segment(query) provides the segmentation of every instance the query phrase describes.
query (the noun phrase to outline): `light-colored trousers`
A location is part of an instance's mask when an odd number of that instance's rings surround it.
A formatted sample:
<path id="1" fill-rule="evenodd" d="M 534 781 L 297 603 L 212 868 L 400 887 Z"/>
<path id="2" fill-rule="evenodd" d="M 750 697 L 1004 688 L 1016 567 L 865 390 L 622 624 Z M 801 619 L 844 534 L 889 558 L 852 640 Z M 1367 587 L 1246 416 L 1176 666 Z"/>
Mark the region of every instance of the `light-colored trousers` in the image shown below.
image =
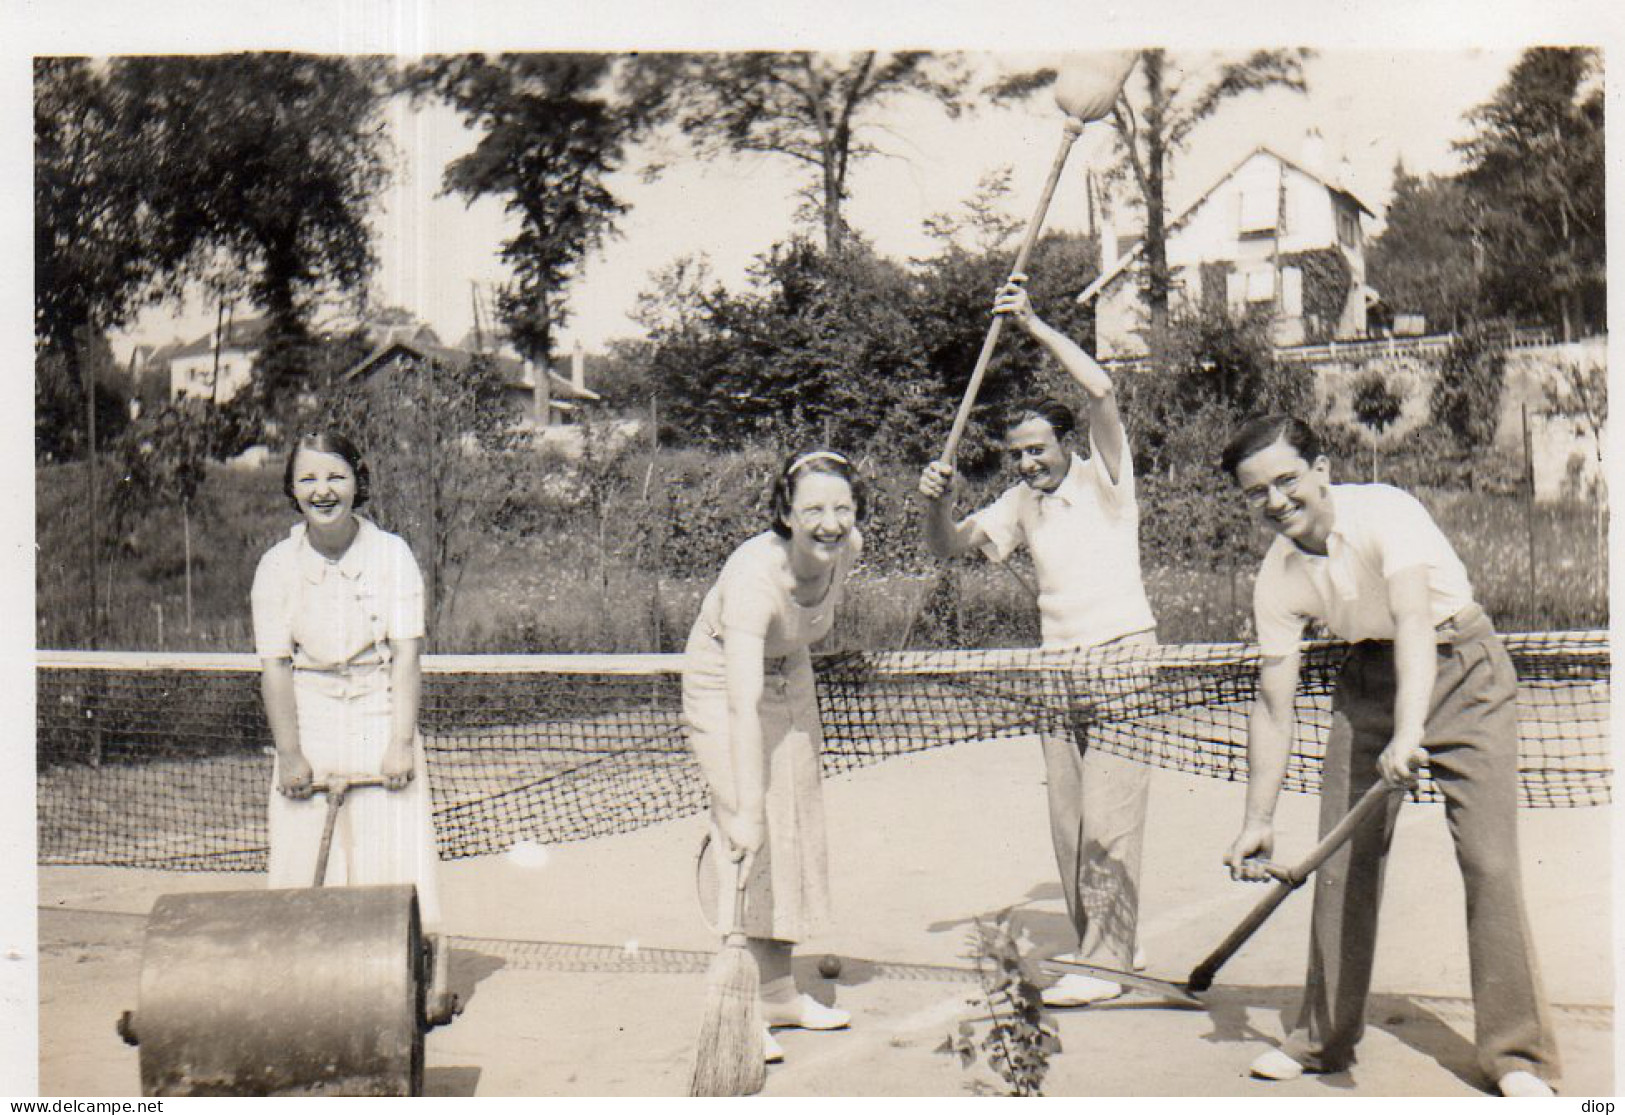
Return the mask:
<path id="1" fill-rule="evenodd" d="M 1530 937 L 1522 890 L 1516 829 L 1518 777 L 1517 681 L 1512 662 L 1486 617 L 1476 608 L 1451 642 L 1439 644 L 1436 679 L 1424 736 L 1431 775 L 1445 799 L 1446 816 L 1465 887 L 1469 964 L 1480 1066 L 1492 1083 L 1510 1071 L 1523 1070 L 1552 1081 L 1559 1071 L 1559 1060 Z M 1283 1048 L 1288 1055 L 1316 1071 L 1340 1071 L 1351 1063 L 1362 1031 L 1373 963 L 1384 867 L 1401 798 L 1395 796 L 1383 824 L 1368 824 L 1316 872 L 1307 982 L 1297 1021 Z M 1376 759 L 1392 735 L 1396 677 L 1391 643 L 1355 643 L 1339 678 L 1323 776 L 1320 831 L 1324 836 L 1378 778 Z M 1415 932 L 1438 933 L 1438 927 L 1416 926 Z"/>
<path id="2" fill-rule="evenodd" d="M 1052 841 L 1068 911 L 1078 941 L 1077 956 L 1082 961 L 1127 970 L 1132 961 L 1136 940 L 1143 838 L 1151 773 L 1148 765 L 1090 748 L 1085 727 L 1079 722 L 1069 734 L 1045 733 L 1042 740 Z M 1128 635 L 1104 645 L 1116 648 L 1152 648 L 1158 644 L 1153 631 Z"/>

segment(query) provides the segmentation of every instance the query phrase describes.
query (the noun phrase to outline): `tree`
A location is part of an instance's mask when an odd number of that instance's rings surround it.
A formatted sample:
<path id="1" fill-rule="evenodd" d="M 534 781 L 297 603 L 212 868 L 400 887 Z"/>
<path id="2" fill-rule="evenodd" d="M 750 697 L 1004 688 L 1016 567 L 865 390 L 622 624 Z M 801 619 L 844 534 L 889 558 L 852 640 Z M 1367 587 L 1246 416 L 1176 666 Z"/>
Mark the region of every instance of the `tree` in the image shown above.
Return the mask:
<path id="1" fill-rule="evenodd" d="M 207 476 L 207 460 L 220 452 L 217 443 L 222 434 L 222 421 L 213 405 L 198 399 L 181 399 L 132 426 L 119 443 L 120 476 L 114 485 L 111 500 L 114 522 L 121 535 L 130 531 L 136 522 L 165 508 L 178 506 L 181 515 L 187 631 L 191 631 L 193 611 L 191 530 L 193 509 Z"/>
<path id="2" fill-rule="evenodd" d="M 412 545 L 425 577 L 430 641 L 442 639 L 472 554 L 494 533 L 512 528 L 519 514 L 527 453 L 516 413 L 504 397 L 505 377 L 498 358 L 474 354 L 465 365 L 448 366 L 435 360 L 396 363 L 376 370 L 370 377 L 337 386 L 325 419 L 353 433 L 372 473 L 373 493 L 369 508 L 381 526 L 403 536 Z"/>
<path id="3" fill-rule="evenodd" d="M 1474 322 L 1458 332 L 1441 360 L 1428 401 L 1432 420 L 1449 431 L 1461 450 L 1470 454 L 1493 442 L 1499 424 L 1501 399 L 1505 381 L 1504 331 Z"/>
<path id="4" fill-rule="evenodd" d="M 1367 278 L 1394 312 L 1423 314 L 1431 328 L 1453 330 L 1480 315 L 1477 267 L 1472 227 L 1468 218 L 1469 194 L 1464 182 L 1452 177 L 1419 177 L 1408 174 L 1402 161 L 1396 164 L 1384 231 L 1367 247 Z"/>
<path id="5" fill-rule="evenodd" d="M 1022 221 L 1007 212 L 1003 205 L 1012 191 L 1013 169 L 1007 165 L 983 174 L 973 195 L 961 203 L 959 212 L 933 214 L 923 222 L 924 232 L 948 248 L 958 247 L 973 253 L 988 253 L 1004 247 L 1023 227 Z"/>
<path id="6" fill-rule="evenodd" d="M 278 390 L 287 376 L 305 371 L 311 315 L 322 294 L 361 291 L 376 263 L 368 217 L 389 176 L 387 128 L 380 109 L 389 90 L 389 63 L 382 58 L 259 53 L 215 56 L 131 57 L 113 62 L 113 78 L 128 94 L 129 126 L 138 130 L 147 149 L 156 201 L 196 277 L 216 280 L 240 271 L 242 293 L 270 317 L 266 350 L 258 369 Z"/>
<path id="7" fill-rule="evenodd" d="M 932 98 L 952 116 L 960 113 L 967 77 L 958 58 L 922 52 L 874 52 L 820 53 L 801 51 L 636 56 L 629 64 L 626 86 L 636 97 L 653 101 L 664 96 L 667 114 L 703 159 L 724 153 L 777 155 L 804 164 L 814 176 L 806 191 L 822 225 L 825 251 L 833 255 L 843 247 L 849 232 L 842 215 L 852 163 L 883 151 L 872 137 L 878 130 L 877 111 L 900 98 L 916 94 Z"/>
<path id="8" fill-rule="evenodd" d="M 1559 368 L 1557 378 L 1543 385 L 1544 406 L 1548 414 L 1573 421 L 1592 438 L 1598 464 L 1602 465 L 1608 415 L 1607 369 L 1599 364 L 1583 365 L 1565 361 Z"/>
<path id="9" fill-rule="evenodd" d="M 139 308 L 173 288 L 172 275 L 187 250 L 171 236 L 147 171 L 148 155 L 139 133 L 132 127 L 126 92 L 110 79 L 106 68 L 80 58 L 41 58 L 34 60 L 34 283 L 36 451 L 44 457 L 78 456 L 94 449 L 90 428 L 99 425 L 102 441 L 118 434 L 123 404 L 109 381 L 106 332 L 126 324 Z"/>
<path id="10" fill-rule="evenodd" d="M 519 352 L 541 364 L 550 358 L 555 333 L 567 320 L 566 292 L 584 257 L 614 232 L 615 221 L 627 209 L 605 183 L 624 164 L 627 145 L 652 123 L 653 106 L 637 96 L 617 98 L 611 84 L 614 55 L 550 53 L 432 56 L 408 70 L 403 83 L 415 98 L 438 96 L 483 134 L 472 152 L 453 161 L 445 170 L 443 192 L 460 194 L 470 202 L 482 197 L 502 198 L 507 212 L 519 220 L 519 232 L 502 246 L 501 257 L 513 269 L 514 281 L 498 294 L 498 312 Z"/>
<path id="11" fill-rule="evenodd" d="M 776 246 L 757 260 L 750 289 L 736 295 L 708 283 L 698 272 L 661 272 L 643 313 L 654 324 L 644 356 L 661 385 L 663 427 L 675 442 L 821 439 L 863 455 L 918 461 L 937 451 L 970 375 L 989 324 L 992 297 L 1010 268 L 1008 252 L 973 254 L 955 246 L 909 270 L 877 256 L 859 239 L 832 257 L 803 237 Z M 1032 256 L 1030 288 L 1036 310 L 1058 328 L 1087 341 L 1093 327 L 1089 311 L 1076 305 L 1070 284 L 1099 258 L 1091 238 L 1053 234 L 1040 240 Z M 990 365 L 976 413 L 991 414 L 1012 397 L 1046 390 L 1065 395 L 1074 388 L 1024 335 L 1011 334 Z M 968 469 L 981 469 L 997 454 L 979 423 L 972 426 L 960 454 Z"/>
<path id="12" fill-rule="evenodd" d="M 1395 392 L 1379 369 L 1373 369 L 1358 377 L 1352 386 L 1351 409 L 1357 421 L 1370 433 L 1371 451 L 1371 481 L 1377 482 L 1377 443 L 1382 434 L 1401 417 L 1403 409 L 1403 396 Z"/>
<path id="13" fill-rule="evenodd" d="M 1560 325 L 1566 340 L 1582 325 L 1599 326 L 1604 322 L 1606 291 L 1604 113 L 1600 55 L 1590 48 L 1537 48 L 1524 52 L 1492 99 L 1468 114 L 1476 133 L 1456 146 L 1467 164 L 1461 178 L 1469 194 L 1472 228 L 1483 250 L 1483 289 L 1494 313 Z"/>
<path id="14" fill-rule="evenodd" d="M 1216 114 L 1229 101 L 1250 92 L 1281 88 L 1301 93 L 1307 89 L 1301 64 L 1311 55 L 1307 50 L 1257 50 L 1241 58 L 1175 58 L 1163 49 L 1141 50 L 1136 70 L 1125 84 L 1112 114 L 1118 160 L 1105 177 L 1108 184 L 1130 180 L 1145 222 L 1141 285 L 1148 307 L 1152 337 L 1166 336 L 1172 278 L 1167 259 L 1168 219 L 1165 190 L 1177 155 L 1184 150 L 1194 129 Z M 1057 75 L 1052 68 L 1012 74 L 992 84 L 988 90 L 997 100 L 1024 97 L 1053 83 Z"/>

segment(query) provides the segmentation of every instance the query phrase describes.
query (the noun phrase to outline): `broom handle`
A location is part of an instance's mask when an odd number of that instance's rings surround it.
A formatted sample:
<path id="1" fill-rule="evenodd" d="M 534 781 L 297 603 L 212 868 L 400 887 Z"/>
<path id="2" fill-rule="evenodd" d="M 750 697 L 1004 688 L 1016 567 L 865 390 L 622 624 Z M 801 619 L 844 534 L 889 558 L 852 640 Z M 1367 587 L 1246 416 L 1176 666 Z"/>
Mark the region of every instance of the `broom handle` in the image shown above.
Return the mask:
<path id="1" fill-rule="evenodd" d="M 1208 957 L 1194 969 L 1187 981 L 1187 989 L 1196 992 L 1207 991 L 1217 972 L 1272 914 L 1278 906 L 1333 854 L 1371 817 L 1385 807 L 1394 788 L 1379 780 L 1367 790 L 1360 800 L 1312 850 L 1303 860 L 1288 869 L 1269 864 L 1266 869 L 1277 881 L 1274 887 Z"/>
<path id="2" fill-rule="evenodd" d="M 724 941 L 730 941 L 734 936 L 744 937 L 742 928 L 749 871 L 754 859 L 753 855 L 747 853 L 743 858 L 735 863 L 734 897 L 730 919 L 723 931 Z"/>
<path id="3" fill-rule="evenodd" d="M 1074 118 L 1067 121 L 1062 139 L 1034 214 L 1029 223 L 1012 269 L 1012 275 L 1024 272 L 1031 252 L 1037 239 L 1071 148 L 1082 131 L 1083 123 Z M 1002 331 L 1004 315 L 995 313 L 940 459 L 951 464 L 955 457 L 983 378 Z"/>

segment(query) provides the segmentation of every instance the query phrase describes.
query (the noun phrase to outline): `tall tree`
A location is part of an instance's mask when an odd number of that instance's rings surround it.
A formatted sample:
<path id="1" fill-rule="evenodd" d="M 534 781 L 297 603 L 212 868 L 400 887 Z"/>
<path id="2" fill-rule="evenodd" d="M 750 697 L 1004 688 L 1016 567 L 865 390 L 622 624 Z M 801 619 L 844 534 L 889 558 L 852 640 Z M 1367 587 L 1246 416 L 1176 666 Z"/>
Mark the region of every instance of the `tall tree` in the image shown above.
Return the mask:
<path id="1" fill-rule="evenodd" d="M 1408 173 L 1401 161 L 1395 165 L 1391 200 L 1387 208 L 1385 228 L 1366 250 L 1368 281 L 1395 312 L 1423 314 L 1431 328 L 1454 330 L 1479 315 L 1477 254 L 1468 213 L 1468 191 L 1457 178 L 1419 177 Z"/>
<path id="2" fill-rule="evenodd" d="M 223 267 L 245 273 L 245 295 L 271 319 L 262 371 L 275 388 L 286 372 L 300 371 L 309 321 L 320 296 L 361 290 L 376 264 L 368 218 L 389 177 L 390 144 L 381 106 L 389 90 L 389 63 L 382 58 L 259 53 L 213 56 L 124 58 L 114 62 L 114 77 L 128 93 L 129 127 L 137 130 L 149 154 L 151 176 L 161 210 L 168 214 L 178 242 L 190 247 L 189 267 L 197 279 L 217 279 Z"/>
<path id="3" fill-rule="evenodd" d="M 1112 114 L 1118 162 L 1106 176 L 1108 182 L 1130 181 L 1145 223 L 1141 286 L 1148 306 L 1152 339 L 1166 337 L 1172 281 L 1167 259 L 1168 214 L 1166 200 L 1167 184 L 1177 157 L 1185 149 L 1193 132 L 1228 102 L 1247 93 L 1279 88 L 1301 93 L 1307 89 L 1302 66 L 1311 53 L 1304 50 L 1258 50 L 1237 59 L 1209 55 L 1176 57 L 1161 49 L 1141 50 L 1138 65 L 1124 86 Z M 988 87 L 995 99 L 1024 97 L 1055 82 L 1056 70 L 1042 69 L 1009 75 Z"/>
<path id="4" fill-rule="evenodd" d="M 961 97 L 968 79 L 960 59 L 923 52 L 875 52 L 820 53 L 801 51 L 638 56 L 628 64 L 627 87 L 635 96 L 652 101 L 663 96 L 671 119 L 703 158 L 722 153 L 779 155 L 805 165 L 813 176 L 807 190 L 823 229 L 825 250 L 834 254 L 848 237 L 842 207 L 849 195 L 849 172 L 853 162 L 882 152 L 876 140 L 878 110 L 908 95 L 925 95 L 956 116 L 964 107 Z"/>
<path id="5" fill-rule="evenodd" d="M 618 98 L 611 83 L 614 55 L 553 53 L 431 56 L 406 74 L 406 87 L 417 97 L 438 96 L 482 134 L 473 151 L 446 166 L 444 192 L 460 194 L 470 202 L 482 197 L 502 198 L 507 212 L 519 220 L 519 232 L 502 245 L 501 256 L 513 270 L 514 280 L 498 295 L 498 311 L 520 353 L 542 362 L 549 357 L 555 332 L 567 321 L 566 291 L 586 255 L 610 236 L 625 207 L 605 182 L 624 163 L 626 147 L 649 123 L 651 106 L 637 96 Z"/>
<path id="6" fill-rule="evenodd" d="M 1603 90 L 1600 55 L 1589 48 L 1538 48 L 1524 52 L 1492 99 L 1467 115 L 1476 131 L 1458 146 L 1467 164 L 1462 179 L 1471 196 L 1471 216 L 1485 253 L 1484 293 L 1501 313 L 1560 325 L 1567 338 L 1582 324 L 1601 326 L 1605 309 L 1606 271 Z"/>

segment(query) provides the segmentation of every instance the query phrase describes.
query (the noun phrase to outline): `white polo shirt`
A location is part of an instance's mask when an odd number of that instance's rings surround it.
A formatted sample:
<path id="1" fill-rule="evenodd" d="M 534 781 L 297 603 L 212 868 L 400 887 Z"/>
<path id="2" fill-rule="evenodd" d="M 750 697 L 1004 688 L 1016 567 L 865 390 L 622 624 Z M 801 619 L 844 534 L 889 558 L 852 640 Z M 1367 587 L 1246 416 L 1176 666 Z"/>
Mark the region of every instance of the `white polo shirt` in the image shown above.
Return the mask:
<path id="1" fill-rule="evenodd" d="M 1308 621 L 1321 621 L 1336 637 L 1349 641 L 1392 640 L 1396 628 L 1389 601 L 1388 580 L 1398 573 L 1420 566 L 1427 567 L 1432 621 L 1436 627 L 1473 602 L 1473 591 L 1465 569 L 1451 545 L 1422 504 L 1410 494 L 1385 484 L 1331 485 L 1330 498 L 1334 519 L 1324 556 L 1307 553 L 1284 536 L 1277 536 L 1266 554 L 1254 590 L 1255 620 L 1262 654 L 1273 657 L 1295 651 Z"/>
<path id="2" fill-rule="evenodd" d="M 1091 434 L 1091 457 L 1086 461 L 1073 454 L 1066 476 L 1054 493 L 1040 493 L 1023 482 L 1005 491 L 996 501 L 969 517 L 987 537 L 982 551 L 993 561 L 1002 562 L 1022 543 L 1028 547 L 1037 576 L 1042 638 L 1044 647 L 1094 646 L 1129 634 L 1154 628 L 1155 622 L 1142 582 L 1138 535 L 1139 517 L 1131 459 L 1126 439 L 1122 448 L 1118 479 L 1114 484 Z"/>

